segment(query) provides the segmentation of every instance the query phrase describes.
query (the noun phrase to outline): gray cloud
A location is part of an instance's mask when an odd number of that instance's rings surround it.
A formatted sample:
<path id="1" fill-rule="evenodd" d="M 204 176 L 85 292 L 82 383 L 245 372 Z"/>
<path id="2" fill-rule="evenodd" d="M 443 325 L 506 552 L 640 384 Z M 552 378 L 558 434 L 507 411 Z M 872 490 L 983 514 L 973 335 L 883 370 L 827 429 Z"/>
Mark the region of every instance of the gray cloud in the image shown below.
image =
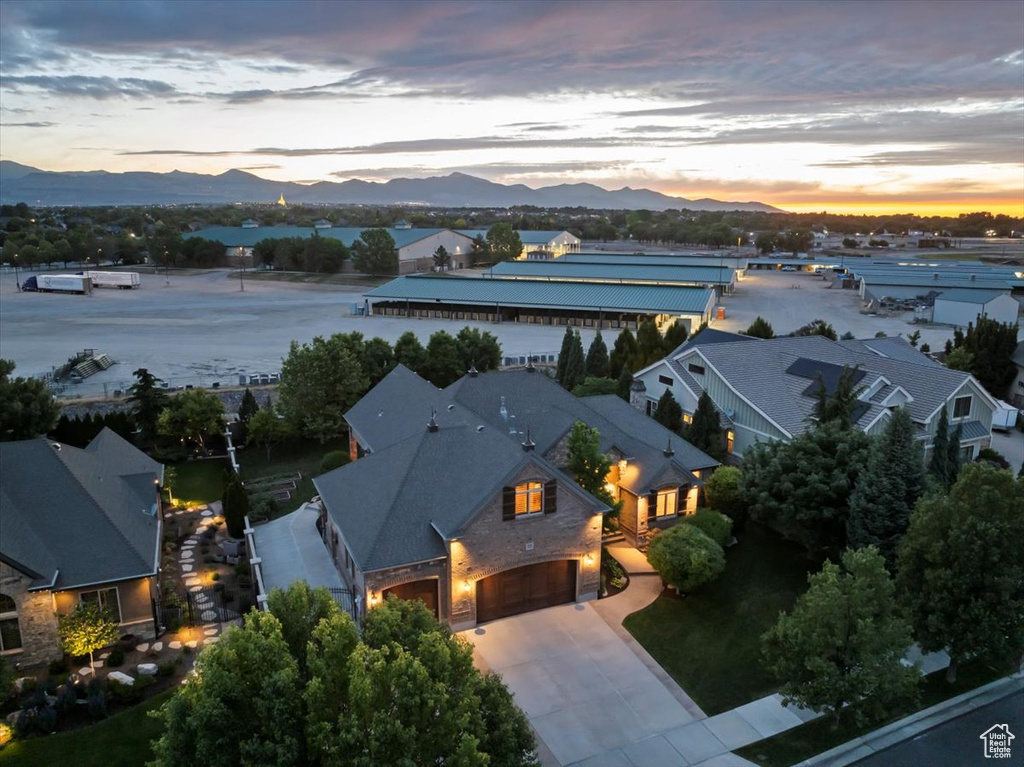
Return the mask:
<path id="1" fill-rule="evenodd" d="M 136 78 L 119 78 L 76 75 L 26 75 L 4 77 L 4 87 L 13 91 L 36 90 L 50 94 L 74 97 L 91 98 L 100 100 L 129 97 L 152 97 L 172 95 L 176 93 L 175 87 L 168 83 L 160 81 Z"/>
<path id="2" fill-rule="evenodd" d="M 46 128 L 55 126 L 57 123 L 45 121 L 39 121 L 35 122 L 25 122 L 3 123 L 2 127 L 16 127 L 39 128 Z"/>

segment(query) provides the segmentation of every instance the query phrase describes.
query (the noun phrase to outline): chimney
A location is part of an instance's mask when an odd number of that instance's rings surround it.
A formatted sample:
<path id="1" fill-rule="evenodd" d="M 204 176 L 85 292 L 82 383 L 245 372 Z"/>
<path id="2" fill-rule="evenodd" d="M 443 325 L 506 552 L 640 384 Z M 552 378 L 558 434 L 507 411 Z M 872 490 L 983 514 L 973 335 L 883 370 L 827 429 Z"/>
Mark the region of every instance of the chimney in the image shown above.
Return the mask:
<path id="1" fill-rule="evenodd" d="M 528 356 L 527 363 L 525 368 L 526 372 L 531 373 L 535 373 L 535 368 L 533 364 L 532 351 Z"/>
<path id="2" fill-rule="evenodd" d="M 667 441 L 667 445 L 663 451 L 664 457 L 671 457 L 675 454 L 672 446 L 671 438 L 669 437 Z"/>
<path id="3" fill-rule="evenodd" d="M 977 276 L 976 273 L 971 273 L 969 276 L 969 280 L 971 281 L 975 281 Z"/>
<path id="4" fill-rule="evenodd" d="M 468 374 L 470 378 L 475 378 L 478 376 L 478 372 L 474 365 L 471 365 L 470 369 L 468 370 Z"/>
<path id="5" fill-rule="evenodd" d="M 522 447 L 525 452 L 530 452 L 534 450 L 535 444 L 531 437 L 531 430 L 528 425 L 526 435 L 526 441 L 522 443 Z"/>
<path id="6" fill-rule="evenodd" d="M 431 417 L 427 427 L 428 432 L 434 433 L 439 431 L 439 426 L 436 420 L 436 411 L 432 410 Z"/>

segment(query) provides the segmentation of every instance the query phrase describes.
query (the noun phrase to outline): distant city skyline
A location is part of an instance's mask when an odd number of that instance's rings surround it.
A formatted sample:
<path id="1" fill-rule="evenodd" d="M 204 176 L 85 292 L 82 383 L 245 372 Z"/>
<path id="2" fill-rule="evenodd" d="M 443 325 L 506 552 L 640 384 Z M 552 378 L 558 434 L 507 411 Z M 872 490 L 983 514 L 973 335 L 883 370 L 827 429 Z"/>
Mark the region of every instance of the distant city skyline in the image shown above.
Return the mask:
<path id="1" fill-rule="evenodd" d="M 220 173 L 235 167 L 272 180 L 304 182 L 434 176 L 457 172 L 533 187 L 586 181 L 608 189 L 644 187 L 675 196 L 761 202 L 795 212 L 952 214 L 982 210 L 1024 217 L 1024 4 L 1013 0 L 958 2 L 483 2 L 87 2 L 3 0 L 0 14 L 0 158 L 46 169 Z"/>

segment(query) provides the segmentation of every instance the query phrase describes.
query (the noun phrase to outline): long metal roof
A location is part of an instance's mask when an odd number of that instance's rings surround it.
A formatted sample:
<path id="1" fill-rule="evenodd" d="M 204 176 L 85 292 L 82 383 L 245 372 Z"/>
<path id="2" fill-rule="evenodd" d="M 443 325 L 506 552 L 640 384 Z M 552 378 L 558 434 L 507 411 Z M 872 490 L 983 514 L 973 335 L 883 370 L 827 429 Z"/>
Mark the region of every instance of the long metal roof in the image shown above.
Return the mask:
<path id="1" fill-rule="evenodd" d="M 182 235 L 184 239 L 199 238 L 219 241 L 229 247 L 252 247 L 264 240 L 271 239 L 301 238 L 306 239 L 316 235 L 341 241 L 347 246 L 351 246 L 366 228 L 352 227 L 327 228 L 317 229 L 312 227 L 280 226 L 247 228 L 222 226 L 213 226 Z M 438 228 L 428 229 L 397 229 L 391 228 L 386 230 L 395 242 L 397 248 L 401 248 L 425 238 L 446 231 L 455 231 Z"/>
<path id="2" fill-rule="evenodd" d="M 574 240 L 579 241 L 579 238 L 566 230 L 514 230 L 523 245 L 544 245 L 561 236 L 567 234 Z M 480 235 L 486 239 L 489 229 L 458 229 L 457 232 L 471 238 L 475 238 Z"/>
<path id="3" fill-rule="evenodd" d="M 608 264 L 564 262 L 562 258 L 550 261 L 510 261 L 498 263 L 486 272 L 486 276 L 507 279 L 523 279 L 572 280 L 588 282 L 615 282 L 701 286 L 708 285 L 732 285 L 735 281 L 735 269 L 727 267 L 721 268 L 717 265 L 695 266 L 616 264 Z"/>
<path id="4" fill-rule="evenodd" d="M 642 313 L 685 314 L 703 315 L 713 307 L 714 295 L 712 289 L 706 288 L 654 285 L 614 284 L 579 282 L 552 282 L 540 280 L 517 280 L 422 276 L 403 276 L 365 293 L 368 299 L 477 305 L 566 309 L 623 311 Z"/>
<path id="5" fill-rule="evenodd" d="M 725 253 L 719 256 L 709 254 L 705 255 L 645 254 L 610 253 L 601 252 L 599 253 L 569 253 L 554 260 L 558 263 L 624 264 L 655 266 L 723 266 L 735 269 L 747 269 L 748 258 Z"/>
<path id="6" fill-rule="evenodd" d="M 953 275 L 944 275 L 940 273 L 937 277 L 930 273 L 924 274 L 856 273 L 869 288 L 881 286 L 918 287 L 924 289 L 934 289 L 938 290 L 953 288 L 1008 291 L 1015 287 L 1024 286 L 1024 280 L 1013 278 L 994 278 L 990 276 L 971 279 L 967 274 Z"/>

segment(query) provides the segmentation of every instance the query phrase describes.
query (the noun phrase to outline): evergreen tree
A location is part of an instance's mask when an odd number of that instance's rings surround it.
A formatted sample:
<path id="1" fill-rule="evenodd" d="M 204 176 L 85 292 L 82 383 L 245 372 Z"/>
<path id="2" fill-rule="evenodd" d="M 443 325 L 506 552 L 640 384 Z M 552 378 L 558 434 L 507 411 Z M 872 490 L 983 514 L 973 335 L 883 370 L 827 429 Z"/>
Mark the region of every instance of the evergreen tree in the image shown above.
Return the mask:
<path id="1" fill-rule="evenodd" d="M 608 350 L 599 328 L 587 352 L 586 359 L 586 375 L 589 377 L 604 378 L 609 376 L 609 363 Z"/>
<path id="2" fill-rule="evenodd" d="M 565 367 L 563 385 L 567 389 L 571 391 L 585 381 L 586 375 L 586 363 L 581 339 L 578 333 L 574 333 L 569 352 L 569 357 Z"/>
<path id="3" fill-rule="evenodd" d="M 628 367 L 631 374 L 637 369 L 634 365 L 634 360 L 637 355 L 637 342 L 631 331 L 627 327 L 621 331 L 614 344 L 609 357 L 609 373 L 610 377 L 618 379 L 621 375 L 624 367 Z"/>
<path id="4" fill-rule="evenodd" d="M 663 338 L 656 324 L 652 318 L 648 318 L 641 323 L 637 332 L 637 349 L 634 364 L 637 370 L 641 369 L 659 360 L 664 357 Z"/>
<path id="5" fill-rule="evenodd" d="M 1002 323 L 986 317 L 979 317 L 977 325 L 969 324 L 966 333 L 956 337 L 956 347 L 965 349 L 970 356 L 969 370 L 989 393 L 998 398 L 1006 395 L 1006 390 L 1016 374 L 1016 368 L 1011 357 L 1017 345 L 1017 336 L 1018 328 L 1016 324 Z"/>
<path id="6" fill-rule="evenodd" d="M 656 411 L 653 416 L 656 421 L 674 432 L 679 433 L 682 426 L 682 408 L 674 397 L 670 389 L 666 388 L 663 394 L 659 399 Z"/>
<path id="7" fill-rule="evenodd" d="M 745 331 L 745 335 L 765 339 L 771 339 L 775 337 L 774 331 L 770 323 L 759 315 Z"/>
<path id="8" fill-rule="evenodd" d="M 253 416 L 260 409 L 251 390 L 247 387 L 244 392 L 237 412 L 239 421 L 247 426 Z"/>
<path id="9" fill-rule="evenodd" d="M 565 374 L 566 366 L 568 365 L 574 338 L 574 332 L 572 326 L 567 326 L 562 342 L 561 348 L 559 354 L 556 368 L 555 379 L 560 385 L 565 386 Z"/>
<path id="10" fill-rule="evenodd" d="M 167 395 L 158 385 L 161 381 L 143 367 L 133 372 L 137 382 L 129 388 L 129 396 L 127 401 L 133 408 L 135 420 L 139 428 L 140 440 L 145 444 L 151 445 L 155 440 L 158 433 L 158 424 L 159 418 L 167 403 Z"/>
<path id="11" fill-rule="evenodd" d="M 681 345 L 687 340 L 688 334 L 686 325 L 682 321 L 676 320 L 666 331 L 664 337 L 663 344 L 665 351 L 665 357 Z"/>
<path id="12" fill-rule="evenodd" d="M 913 422 L 907 408 L 898 408 L 893 412 L 884 432 L 871 452 L 866 469 L 860 476 L 850 499 L 850 517 L 847 523 L 848 545 L 854 549 L 873 545 L 877 547 L 891 569 L 895 561 L 897 548 L 905 533 L 915 505 L 925 490 L 924 470 L 919 446 L 915 439 Z"/>
<path id="13" fill-rule="evenodd" d="M 719 459 L 723 458 L 723 435 L 719 415 L 706 391 L 701 393 L 692 421 L 689 426 L 685 429 L 684 436 L 687 441 L 707 454 Z"/>
<path id="14" fill-rule="evenodd" d="M 947 479 L 948 477 L 947 486 L 952 486 L 956 481 L 960 470 L 961 462 L 960 450 L 961 450 L 960 442 L 962 433 L 962 429 L 959 423 L 950 435 L 947 448 L 948 456 L 946 463 Z"/>
<path id="15" fill-rule="evenodd" d="M 242 538 L 244 534 L 244 518 L 249 512 L 250 508 L 248 496 L 237 473 L 232 471 L 224 487 L 222 495 L 222 505 L 227 531 L 232 538 Z"/>
<path id="16" fill-rule="evenodd" d="M 949 455 L 950 435 L 948 414 L 947 407 L 942 407 L 932 444 L 932 448 L 928 468 L 928 473 L 938 484 L 943 489 L 948 489 L 952 483 L 950 479 Z"/>
<path id="17" fill-rule="evenodd" d="M 852 427 L 853 411 L 858 401 L 858 397 L 862 387 L 855 387 L 854 377 L 857 367 L 852 368 L 844 366 L 837 383 L 835 392 L 829 395 L 823 379 L 819 373 L 818 380 L 819 387 L 818 400 L 813 411 L 813 416 L 818 424 L 822 424 L 833 421 L 837 422 L 841 428 L 848 429 Z"/>
<path id="18" fill-rule="evenodd" d="M 616 394 L 625 401 L 629 402 L 630 398 L 630 390 L 633 380 L 632 372 L 629 366 L 623 366 L 617 381 Z M 1024 465 L 1021 470 L 1024 471 Z"/>

